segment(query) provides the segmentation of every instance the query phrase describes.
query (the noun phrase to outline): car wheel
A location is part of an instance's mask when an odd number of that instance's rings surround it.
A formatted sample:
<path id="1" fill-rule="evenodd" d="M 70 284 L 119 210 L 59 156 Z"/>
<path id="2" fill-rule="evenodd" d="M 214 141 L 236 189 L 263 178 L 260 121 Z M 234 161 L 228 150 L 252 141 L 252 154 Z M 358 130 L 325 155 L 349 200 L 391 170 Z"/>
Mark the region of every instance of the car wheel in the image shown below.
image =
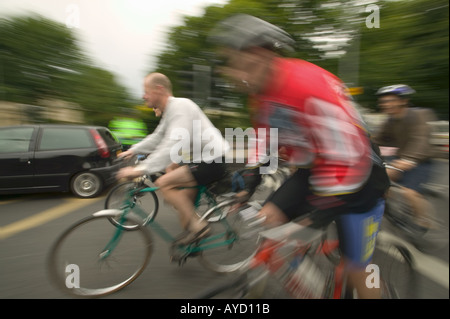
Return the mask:
<path id="1" fill-rule="evenodd" d="M 103 183 L 101 179 L 96 174 L 89 172 L 81 172 L 76 175 L 72 178 L 71 185 L 71 190 L 73 194 L 79 197 L 86 198 L 97 197 L 95 196 L 99 195 L 103 188 Z"/>

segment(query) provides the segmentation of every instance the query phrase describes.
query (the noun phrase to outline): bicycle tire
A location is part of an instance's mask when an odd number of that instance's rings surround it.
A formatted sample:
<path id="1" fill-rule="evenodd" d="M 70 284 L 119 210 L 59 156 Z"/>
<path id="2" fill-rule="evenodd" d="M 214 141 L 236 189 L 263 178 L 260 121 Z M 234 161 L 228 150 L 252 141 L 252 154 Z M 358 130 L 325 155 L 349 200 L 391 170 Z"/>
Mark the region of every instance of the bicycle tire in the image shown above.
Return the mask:
<path id="1" fill-rule="evenodd" d="M 414 261 L 412 255 L 406 247 L 396 242 L 391 241 L 380 236 L 379 233 L 377 240 L 372 260 L 372 264 L 376 265 L 379 269 L 380 281 L 382 285 L 382 297 L 388 299 L 408 299 L 415 298 L 417 282 L 417 278 L 414 271 Z"/>
<path id="2" fill-rule="evenodd" d="M 286 295 L 281 296 L 277 294 L 267 294 L 267 287 L 269 284 L 269 277 L 270 275 L 268 270 L 261 267 L 256 268 L 258 269 L 248 269 L 244 272 L 240 272 L 237 276 L 232 278 L 228 277 L 213 285 L 204 289 L 193 298 L 196 299 L 273 299 L 275 295 L 285 300 Z M 277 291 L 279 292 L 280 288 L 278 287 Z"/>
<path id="3" fill-rule="evenodd" d="M 121 289 L 133 282 L 146 268 L 152 253 L 152 239 L 149 231 L 142 227 L 136 228 L 132 231 L 111 224 L 110 218 L 119 211 L 100 211 L 73 224 L 59 236 L 51 248 L 47 258 L 47 267 L 51 282 L 63 292 L 75 297 L 93 298 L 108 295 Z M 108 242 L 114 235 L 120 233 L 120 237 L 113 251 L 105 250 Z"/>
<path id="4" fill-rule="evenodd" d="M 134 182 L 124 182 L 113 187 L 107 196 L 104 207 L 107 209 L 129 209 L 128 214 L 132 215 L 134 218 L 140 220 L 140 222 L 131 224 L 130 220 L 127 225 L 119 225 L 130 230 L 137 228 L 139 225 L 144 226 L 151 222 L 156 217 L 159 207 L 159 201 L 157 195 L 153 192 L 140 192 L 138 191 L 149 186 L 145 185 L 139 185 Z M 110 220 L 114 225 L 118 226 L 119 224 L 118 220 L 111 216 Z"/>
<path id="5" fill-rule="evenodd" d="M 259 244 L 259 237 L 257 232 L 255 232 L 248 222 L 244 220 L 238 212 L 230 212 L 235 203 L 232 199 L 221 203 L 213 207 L 201 217 L 206 220 L 216 217 L 217 222 L 209 223 L 211 231 L 209 235 L 201 244 L 203 247 L 199 254 L 199 262 L 206 268 L 218 273 L 229 273 L 241 270 L 246 267 L 254 255 Z"/>
<path id="6" fill-rule="evenodd" d="M 414 294 L 415 280 L 415 274 L 413 270 L 413 259 L 407 248 L 398 244 L 385 240 L 378 240 L 373 254 L 372 263 L 378 266 L 380 271 L 379 278 L 379 286 L 381 290 L 381 299 L 392 299 L 407 298 Z M 341 257 L 341 253 L 339 247 L 325 253 L 331 263 L 338 266 Z M 328 227 L 322 239 L 322 244 L 327 240 L 335 240 L 337 235 L 333 227 Z M 340 299 L 350 299 L 359 298 L 354 291 L 346 290 L 346 284 L 340 294 Z M 330 291 L 334 290 L 333 282 L 329 280 L 327 289 Z M 324 298 L 332 298 L 330 293 Z"/>
<path id="7" fill-rule="evenodd" d="M 277 257 L 271 257 L 269 264 L 252 270 L 248 274 L 248 281 L 245 293 L 245 298 L 276 299 L 312 299 L 333 298 L 334 276 L 335 264 L 324 254 L 319 254 L 317 250 L 320 244 L 316 242 L 309 247 L 305 246 L 306 251 L 303 253 L 297 253 L 293 251 L 283 256 L 276 253 Z"/>
<path id="8" fill-rule="evenodd" d="M 406 199 L 402 187 L 398 186 L 393 186 L 390 190 L 390 195 L 386 203 L 386 209 L 385 213 L 386 219 L 389 223 L 389 227 L 391 232 L 399 235 L 415 246 L 419 250 L 426 253 L 436 252 L 446 246 L 448 242 L 448 229 L 445 222 L 439 218 L 434 206 L 429 200 L 427 192 L 423 195 L 427 202 L 427 213 L 422 218 L 422 222 L 428 225 L 428 228 L 420 227 L 416 222 L 410 202 Z"/>

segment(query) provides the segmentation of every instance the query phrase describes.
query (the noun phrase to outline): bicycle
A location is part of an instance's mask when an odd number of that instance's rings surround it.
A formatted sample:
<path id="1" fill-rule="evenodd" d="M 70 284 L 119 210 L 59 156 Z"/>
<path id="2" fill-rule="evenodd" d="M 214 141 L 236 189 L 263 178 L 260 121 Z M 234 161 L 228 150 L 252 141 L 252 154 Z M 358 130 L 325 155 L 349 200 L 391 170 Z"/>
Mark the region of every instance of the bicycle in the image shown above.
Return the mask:
<path id="1" fill-rule="evenodd" d="M 59 236 L 51 248 L 48 258 L 48 264 L 51 280 L 62 290 L 74 296 L 89 297 L 105 296 L 121 289 L 133 282 L 146 268 L 152 253 L 153 238 L 149 228 L 168 243 L 173 243 L 176 238 L 156 221 L 159 204 L 155 192 L 158 188 L 147 185 L 145 177 L 133 182 L 129 182 L 117 185 L 109 194 L 105 204 L 107 208 L 79 221 L 72 225 Z M 230 213 L 234 206 L 242 201 L 233 194 L 213 194 L 210 186 L 195 186 L 199 189 L 195 204 L 199 204 L 203 197 L 209 197 L 211 206 L 200 217 L 209 222 L 211 230 L 208 236 L 187 245 L 171 244 L 170 248 L 171 260 L 182 266 L 190 257 L 197 257 L 200 263 L 206 268 L 219 273 L 230 273 L 242 268 L 256 252 L 256 234 L 246 236 L 246 223 L 239 213 Z M 78 271 L 79 279 L 69 271 L 74 267 Z M 120 203 L 118 207 L 112 207 L 116 202 Z M 221 201 L 217 201 L 220 195 Z"/>
<path id="2" fill-rule="evenodd" d="M 260 232 L 260 246 L 250 262 L 236 277 L 208 288 L 198 294 L 196 299 L 227 298 L 289 298 L 312 299 L 344 299 L 357 297 L 356 292 L 347 289 L 346 271 L 340 257 L 339 244 L 336 227 L 330 216 L 323 216 L 309 225 L 301 224 L 304 219 Z M 414 289 L 416 283 L 414 271 L 414 261 L 408 249 L 401 242 L 383 234 L 380 230 L 378 237 L 368 278 L 374 279 L 369 284 L 380 287 L 382 298 L 407 298 Z"/>
<path id="3" fill-rule="evenodd" d="M 344 270 L 339 262 L 340 258 L 339 245 L 334 234 L 333 223 L 327 223 L 319 227 L 312 225 L 303 229 L 291 224 L 272 230 L 281 234 L 289 229 L 293 230 L 298 229 L 300 241 L 288 237 L 280 238 L 270 244 L 265 237 L 271 238 L 271 230 L 261 233 L 262 241 L 267 243 L 259 247 L 248 268 L 243 270 L 241 274 L 232 280 L 228 279 L 225 283 L 220 283 L 200 293 L 197 298 L 233 297 L 242 298 L 280 297 L 285 298 L 343 298 L 354 297 L 353 292 L 347 291 L 345 283 L 345 274 Z M 437 218 L 435 212 L 429 211 L 429 223 L 433 226 L 431 230 L 431 238 L 420 234 L 421 230 L 416 227 L 415 220 L 411 207 L 404 197 L 402 187 L 396 183 L 392 182 L 381 227 L 377 237 L 372 263 L 380 270 L 380 283 L 383 298 L 414 298 L 417 279 L 415 272 L 416 264 L 408 243 L 409 241 L 419 250 L 428 250 L 432 247 L 437 248 L 440 241 L 448 240 L 448 229 L 445 237 L 445 227 Z M 436 196 L 436 192 L 428 190 L 425 196 Z M 320 285 L 311 285 L 315 281 L 319 281 Z M 282 254 L 278 252 L 285 250 Z"/>
<path id="4" fill-rule="evenodd" d="M 422 194 L 430 204 L 426 213 L 422 218 L 425 223 L 429 225 L 427 230 L 417 224 L 417 219 L 413 212 L 411 204 L 407 198 L 403 187 L 399 183 L 391 182 L 391 186 L 387 197 L 385 214 L 388 224 L 384 225 L 390 232 L 398 235 L 414 245 L 417 249 L 424 252 L 428 252 L 439 249 L 448 242 L 448 230 L 445 226 L 444 222 L 438 218 L 437 214 L 430 202 L 430 197 L 438 197 L 439 193 L 424 185 Z M 386 167 L 397 170 L 402 171 L 390 165 L 386 165 Z"/>

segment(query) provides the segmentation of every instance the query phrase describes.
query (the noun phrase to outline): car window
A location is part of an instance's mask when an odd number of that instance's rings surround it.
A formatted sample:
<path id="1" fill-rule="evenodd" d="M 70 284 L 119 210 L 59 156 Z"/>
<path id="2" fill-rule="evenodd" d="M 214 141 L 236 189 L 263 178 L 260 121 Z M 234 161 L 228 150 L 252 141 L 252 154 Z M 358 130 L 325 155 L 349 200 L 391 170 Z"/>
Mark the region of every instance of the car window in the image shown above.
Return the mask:
<path id="1" fill-rule="evenodd" d="M 98 131 L 101 136 L 104 140 L 108 146 L 119 144 L 119 142 L 115 136 L 108 130 L 104 129 L 98 129 Z"/>
<path id="2" fill-rule="evenodd" d="M 51 150 L 62 149 L 85 148 L 92 147 L 92 140 L 90 135 L 88 131 L 84 129 L 72 128 L 44 128 L 43 131 L 40 143 L 39 150 Z"/>
<path id="3" fill-rule="evenodd" d="M 16 128 L 6 128 L 0 129 L 0 153 L 24 152 L 28 151 L 34 128 L 30 127 L 22 128 L 18 127 Z"/>

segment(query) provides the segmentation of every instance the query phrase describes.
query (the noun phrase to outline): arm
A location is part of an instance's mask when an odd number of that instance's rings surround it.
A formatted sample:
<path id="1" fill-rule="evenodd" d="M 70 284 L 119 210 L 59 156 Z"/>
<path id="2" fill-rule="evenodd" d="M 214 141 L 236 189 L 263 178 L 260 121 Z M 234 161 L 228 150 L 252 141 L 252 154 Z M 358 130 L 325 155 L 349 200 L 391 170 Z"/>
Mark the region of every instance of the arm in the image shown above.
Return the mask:
<path id="1" fill-rule="evenodd" d="M 406 142 L 401 148 L 398 155 L 403 160 L 419 163 L 429 158 L 431 150 L 430 140 L 431 128 L 427 121 L 431 120 L 433 115 L 431 111 L 426 109 L 412 109 L 410 114 L 409 123 L 408 134 Z"/>
<path id="2" fill-rule="evenodd" d="M 160 123 L 157 127 L 152 134 L 149 135 L 141 141 L 133 145 L 130 149 L 135 154 L 140 153 L 144 154 L 148 154 L 152 152 L 156 149 L 156 147 L 161 141 L 163 137 L 165 124 L 164 119 L 163 120 L 162 118 Z"/>
<path id="3" fill-rule="evenodd" d="M 394 147 L 391 142 L 392 137 L 392 133 L 389 128 L 391 127 L 391 125 L 389 119 L 384 122 L 371 138 L 373 142 L 381 147 L 381 146 L 388 147 Z"/>
<path id="4" fill-rule="evenodd" d="M 177 161 L 177 156 L 181 147 L 182 151 L 186 147 L 191 147 L 190 139 L 192 131 L 192 122 L 191 117 L 180 109 L 181 110 L 176 109 L 166 115 L 166 124 L 163 130 L 161 130 L 159 143 L 155 145 L 154 150 L 146 160 L 136 167 L 136 170 L 149 174 L 161 171 L 171 164 Z M 181 135 L 177 133 L 186 133 Z"/>
<path id="5" fill-rule="evenodd" d="M 153 151 L 163 138 L 163 133 L 165 125 L 164 121 L 162 119 L 160 123 L 156 128 L 153 133 L 147 136 L 141 141 L 131 146 L 131 148 L 126 151 L 119 154 L 118 157 L 127 159 L 135 155 L 140 154 L 149 154 Z"/>

